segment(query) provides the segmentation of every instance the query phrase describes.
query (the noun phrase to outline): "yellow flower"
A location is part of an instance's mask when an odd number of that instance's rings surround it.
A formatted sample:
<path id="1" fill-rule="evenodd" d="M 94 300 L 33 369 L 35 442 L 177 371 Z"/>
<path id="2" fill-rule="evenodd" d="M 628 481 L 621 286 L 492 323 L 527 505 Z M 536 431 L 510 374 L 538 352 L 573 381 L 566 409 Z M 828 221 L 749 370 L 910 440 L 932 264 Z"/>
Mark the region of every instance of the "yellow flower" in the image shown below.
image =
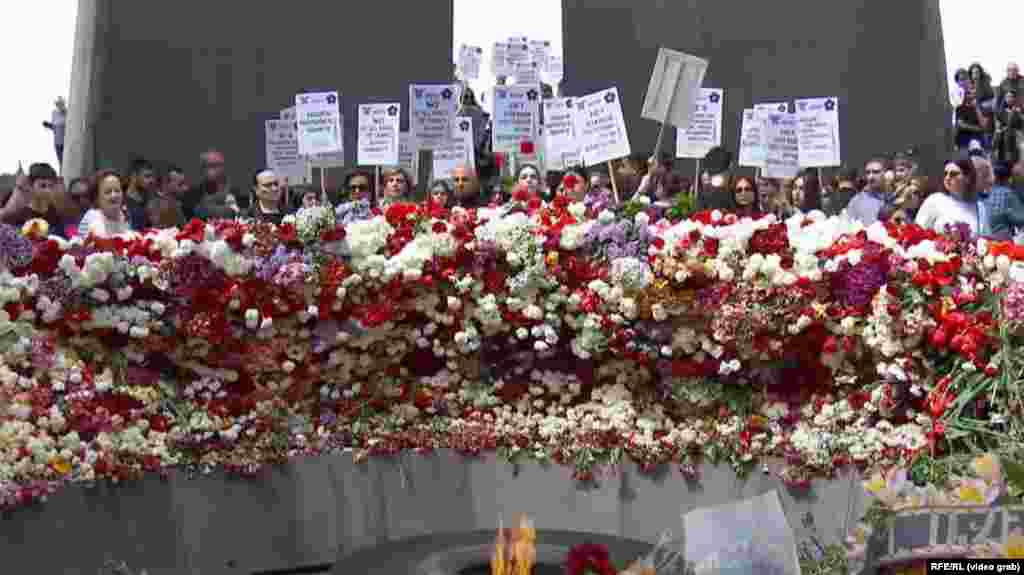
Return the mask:
<path id="1" fill-rule="evenodd" d="M 559 260 L 559 256 L 558 252 L 554 251 L 549 251 L 546 257 L 546 262 L 549 266 L 553 266 L 557 265 Z"/>
<path id="2" fill-rule="evenodd" d="M 1005 551 L 1005 558 L 1021 559 L 1024 558 L 1024 535 L 1018 534 L 1012 534 L 1008 536 Z"/>
<path id="3" fill-rule="evenodd" d="M 815 313 L 817 319 L 823 319 L 826 315 L 828 306 L 824 304 L 819 302 L 814 302 L 811 306 Z"/>
<path id="4" fill-rule="evenodd" d="M 62 475 L 68 474 L 71 470 L 71 464 L 63 458 L 56 456 L 52 456 L 49 461 L 50 466 L 56 471 Z"/>
<path id="5" fill-rule="evenodd" d="M 864 483 L 865 490 L 874 495 L 878 495 L 881 491 L 885 489 L 887 485 L 887 481 L 881 473 L 875 473 L 869 481 Z"/>
<path id="6" fill-rule="evenodd" d="M 982 478 L 995 483 L 1001 483 L 1001 467 L 998 457 L 993 454 L 985 454 L 973 460 L 971 466 L 976 475 Z"/>
<path id="7" fill-rule="evenodd" d="M 32 238 L 43 238 L 48 236 L 49 229 L 49 225 L 44 219 L 38 218 L 34 218 L 26 221 L 21 230 L 22 235 Z"/>
<path id="8" fill-rule="evenodd" d="M 981 505 L 985 504 L 985 498 L 982 490 L 976 484 L 965 482 L 958 487 L 956 492 L 959 500 L 964 503 L 971 503 Z"/>

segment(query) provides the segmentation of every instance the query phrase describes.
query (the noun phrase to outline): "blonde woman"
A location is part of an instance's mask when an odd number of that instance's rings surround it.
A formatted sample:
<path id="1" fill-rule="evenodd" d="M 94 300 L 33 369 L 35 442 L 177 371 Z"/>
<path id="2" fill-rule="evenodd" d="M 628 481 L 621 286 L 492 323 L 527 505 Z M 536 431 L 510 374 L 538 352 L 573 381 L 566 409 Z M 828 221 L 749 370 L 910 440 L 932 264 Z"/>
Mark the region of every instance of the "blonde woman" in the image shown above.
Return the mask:
<path id="1" fill-rule="evenodd" d="M 94 207 L 85 213 L 79 225 L 78 234 L 83 237 L 91 235 L 104 238 L 126 233 L 131 231 L 131 226 L 125 210 L 121 179 L 117 172 L 110 170 L 103 170 L 97 174 L 90 188 L 90 199 Z"/>

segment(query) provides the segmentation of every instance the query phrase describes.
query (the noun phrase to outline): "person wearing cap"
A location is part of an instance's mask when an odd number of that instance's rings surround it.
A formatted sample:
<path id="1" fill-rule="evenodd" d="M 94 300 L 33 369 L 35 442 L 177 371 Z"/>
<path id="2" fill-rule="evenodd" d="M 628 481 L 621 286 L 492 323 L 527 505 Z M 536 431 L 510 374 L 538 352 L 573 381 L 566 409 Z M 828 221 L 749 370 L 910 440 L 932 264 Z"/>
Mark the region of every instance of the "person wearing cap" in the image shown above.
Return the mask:
<path id="1" fill-rule="evenodd" d="M 989 227 L 992 237 L 1001 240 L 1007 240 L 1012 239 L 1019 229 L 1024 227 L 1024 202 L 1021 198 L 1021 193 L 1012 189 L 1010 185 L 1011 168 L 1006 162 L 998 161 L 993 166 L 994 184 L 989 193 L 986 201 L 988 209 Z"/>

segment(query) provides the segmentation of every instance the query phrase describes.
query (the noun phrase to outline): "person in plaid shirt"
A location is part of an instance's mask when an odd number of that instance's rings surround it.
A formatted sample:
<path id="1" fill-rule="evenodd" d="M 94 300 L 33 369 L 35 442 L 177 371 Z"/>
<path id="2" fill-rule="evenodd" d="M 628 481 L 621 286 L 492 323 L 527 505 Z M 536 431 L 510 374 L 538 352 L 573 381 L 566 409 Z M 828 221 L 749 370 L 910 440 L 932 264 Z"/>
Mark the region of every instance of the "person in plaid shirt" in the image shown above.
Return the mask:
<path id="1" fill-rule="evenodd" d="M 988 197 L 988 212 L 992 237 L 1002 240 L 1012 239 L 1024 226 L 1024 215 L 1021 211 L 1021 203 L 1017 193 L 1010 187 L 1010 166 L 1003 162 L 996 162 L 993 168 L 995 183 Z"/>

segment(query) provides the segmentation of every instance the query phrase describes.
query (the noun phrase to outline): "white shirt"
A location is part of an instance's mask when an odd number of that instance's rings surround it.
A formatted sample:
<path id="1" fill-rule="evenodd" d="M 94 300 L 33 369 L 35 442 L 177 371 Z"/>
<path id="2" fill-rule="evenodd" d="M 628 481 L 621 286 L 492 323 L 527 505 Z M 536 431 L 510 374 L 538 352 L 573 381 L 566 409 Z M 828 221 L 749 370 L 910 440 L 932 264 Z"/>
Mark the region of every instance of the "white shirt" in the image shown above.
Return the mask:
<path id="1" fill-rule="evenodd" d="M 51 117 L 51 123 L 53 126 L 54 137 L 56 145 L 63 145 L 65 137 L 66 117 L 66 113 L 58 109 L 53 109 Z"/>
<path id="2" fill-rule="evenodd" d="M 126 233 L 131 231 L 130 223 L 125 215 L 121 221 L 115 221 L 108 218 L 103 212 L 94 208 L 87 211 L 80 222 L 78 232 L 80 236 L 85 237 L 91 233 L 99 237 L 109 237 Z"/>
<path id="3" fill-rule="evenodd" d="M 919 227 L 931 229 L 940 233 L 944 232 L 947 225 L 953 225 L 961 223 L 967 224 L 975 236 L 984 233 L 986 217 L 984 206 L 981 202 L 968 202 L 962 201 L 945 192 L 937 192 L 928 196 L 919 208 L 915 221 Z"/>

